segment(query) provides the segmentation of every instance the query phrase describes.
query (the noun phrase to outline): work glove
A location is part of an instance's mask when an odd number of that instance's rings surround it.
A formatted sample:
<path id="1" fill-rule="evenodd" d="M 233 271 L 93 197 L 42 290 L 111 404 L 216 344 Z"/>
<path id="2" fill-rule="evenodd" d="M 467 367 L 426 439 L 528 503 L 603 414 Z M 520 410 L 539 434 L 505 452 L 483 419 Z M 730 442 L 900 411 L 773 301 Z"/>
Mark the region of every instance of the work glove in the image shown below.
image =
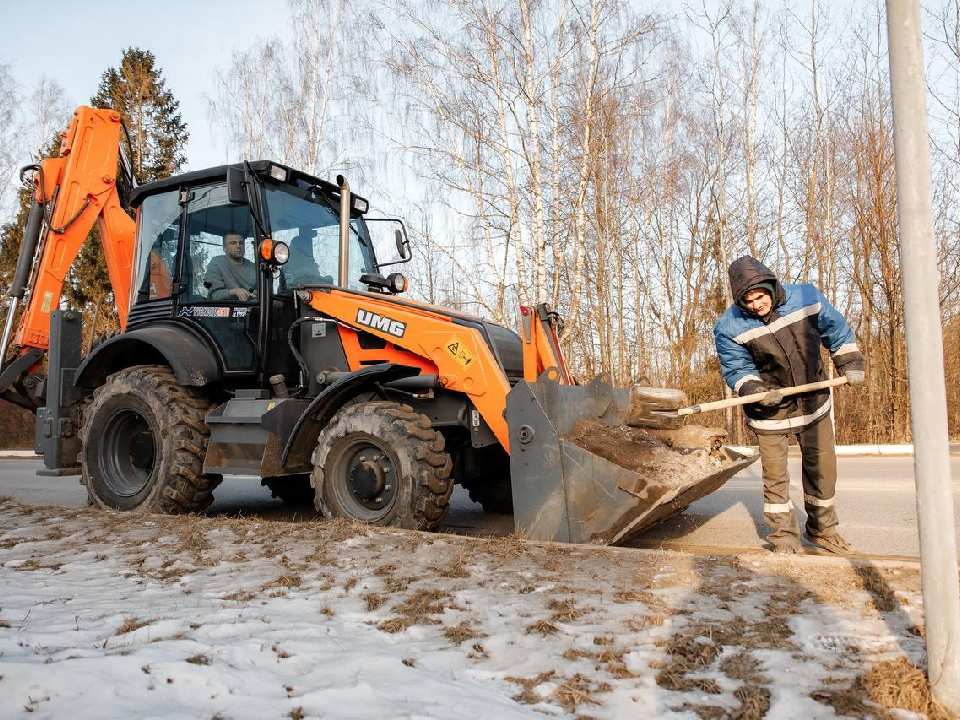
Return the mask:
<path id="1" fill-rule="evenodd" d="M 865 371 L 863 370 L 849 369 L 842 372 L 843 376 L 847 378 L 848 384 L 852 386 L 863 383 L 865 379 Z"/>
<path id="2" fill-rule="evenodd" d="M 758 401 L 761 406 L 768 407 L 774 407 L 779 405 L 783 401 L 784 397 L 780 389 L 776 388 L 773 388 L 768 390 L 766 395 L 762 399 Z"/>

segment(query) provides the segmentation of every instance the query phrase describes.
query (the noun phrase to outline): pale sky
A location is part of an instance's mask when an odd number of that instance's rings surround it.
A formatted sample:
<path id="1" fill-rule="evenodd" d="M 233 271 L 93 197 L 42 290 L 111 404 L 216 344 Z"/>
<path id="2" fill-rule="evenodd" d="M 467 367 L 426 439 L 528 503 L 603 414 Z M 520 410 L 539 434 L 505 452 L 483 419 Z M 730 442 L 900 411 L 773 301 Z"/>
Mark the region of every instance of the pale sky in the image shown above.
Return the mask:
<path id="1" fill-rule="evenodd" d="M 227 66 L 232 50 L 250 46 L 260 37 L 283 34 L 287 26 L 288 8 L 284 0 L 167 0 L 163 2 L 86 4 L 64 0 L 0 0 L 0 27 L 4 28 L 4 39 L 0 49 L 0 62 L 9 64 L 18 83 L 28 94 L 42 75 L 56 81 L 65 89 L 70 105 L 88 104 L 106 68 L 119 66 L 123 49 L 133 45 L 153 52 L 169 88 L 181 104 L 181 114 L 191 135 L 186 149 L 187 169 L 197 169 L 225 162 L 227 150 L 211 128 L 204 94 L 215 95 L 212 88 L 214 68 Z"/>

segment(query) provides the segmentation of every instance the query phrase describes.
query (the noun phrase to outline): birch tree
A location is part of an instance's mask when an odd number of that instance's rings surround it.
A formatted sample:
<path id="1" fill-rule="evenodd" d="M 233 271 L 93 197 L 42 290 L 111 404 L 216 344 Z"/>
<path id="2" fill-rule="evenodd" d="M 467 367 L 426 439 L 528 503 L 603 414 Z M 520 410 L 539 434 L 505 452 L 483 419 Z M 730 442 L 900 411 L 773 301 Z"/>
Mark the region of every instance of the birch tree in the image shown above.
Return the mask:
<path id="1" fill-rule="evenodd" d="M 399 85 L 403 111 L 400 118 L 406 141 L 419 154 L 419 168 L 460 196 L 460 213 L 479 241 L 476 259 L 495 288 L 487 304 L 494 318 L 505 319 L 507 301 L 515 297 L 520 303 L 550 302 L 564 310 L 568 320 L 565 342 L 576 329 L 582 297 L 569 289 L 583 287 L 589 256 L 586 248 L 597 239 L 588 213 L 596 206 L 597 153 L 603 153 L 603 105 L 619 93 L 632 98 L 638 47 L 656 25 L 652 17 L 634 15 L 628 6 L 605 0 L 581 4 L 540 5 L 526 0 L 507 0 L 497 3 L 443 2 L 430 13 L 422 3 L 398 3 L 391 8 L 396 21 L 383 24 L 405 30 L 391 34 L 389 67 Z"/>
<path id="2" fill-rule="evenodd" d="M 215 70 L 215 91 L 208 100 L 211 119 L 223 132 L 231 156 L 243 159 L 273 159 L 314 175 L 325 176 L 335 170 L 362 168 L 357 162 L 357 143 L 352 140 L 363 127 L 351 119 L 351 113 L 362 107 L 363 98 L 360 77 L 365 62 L 363 50 L 366 46 L 362 23 L 352 0 L 289 0 L 290 19 L 287 32 L 281 36 L 262 39 L 247 49 L 233 51 L 228 67 Z"/>

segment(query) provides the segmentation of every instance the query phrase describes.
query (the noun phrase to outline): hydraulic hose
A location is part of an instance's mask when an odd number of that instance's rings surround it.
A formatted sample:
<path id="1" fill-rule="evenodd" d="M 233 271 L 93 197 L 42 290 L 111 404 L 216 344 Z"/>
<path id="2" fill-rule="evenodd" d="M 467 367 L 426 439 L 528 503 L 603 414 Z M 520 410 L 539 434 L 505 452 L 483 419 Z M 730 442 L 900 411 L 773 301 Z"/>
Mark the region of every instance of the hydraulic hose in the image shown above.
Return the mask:
<path id="1" fill-rule="evenodd" d="M 34 198 L 29 211 L 17 263 L 10 289 L 10 296 L 20 299 L 24 296 L 28 279 L 32 268 L 44 215 L 42 205 Z"/>
<path id="2" fill-rule="evenodd" d="M 294 342 L 294 332 L 300 325 L 306 322 L 321 322 L 325 319 L 318 317 L 311 317 L 310 316 L 300 318 L 291 324 L 287 334 L 287 339 L 288 345 L 302 372 L 301 386 L 295 394 L 300 395 L 309 385 L 310 373 L 305 361 Z"/>

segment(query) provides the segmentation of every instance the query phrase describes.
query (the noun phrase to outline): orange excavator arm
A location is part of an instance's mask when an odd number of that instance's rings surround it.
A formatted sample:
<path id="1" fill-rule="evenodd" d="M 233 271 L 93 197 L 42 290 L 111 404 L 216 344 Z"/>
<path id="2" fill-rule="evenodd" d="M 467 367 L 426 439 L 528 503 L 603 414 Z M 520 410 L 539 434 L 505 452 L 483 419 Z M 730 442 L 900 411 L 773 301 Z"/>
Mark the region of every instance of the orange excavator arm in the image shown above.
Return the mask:
<path id="1" fill-rule="evenodd" d="M 82 106 L 75 113 L 67 130 L 60 135 L 63 139 L 59 157 L 43 160 L 35 174 L 35 201 L 43 214 L 36 241 L 20 252 L 32 252 L 30 260 L 35 257 L 28 280 L 20 290 L 27 303 L 12 341 L 22 353 L 31 347 L 46 351 L 49 345 L 50 311 L 59 309 L 62 287 L 71 266 L 95 222 L 99 223 L 105 258 L 121 325 L 125 326 L 129 302 L 134 244 L 135 224 L 122 207 L 117 188 L 117 171 L 120 148 L 121 123 L 119 114 L 111 110 L 100 110 Z M 3 350 L 5 351 L 9 332 L 5 332 Z M 11 302 L 11 315 L 15 305 Z"/>

